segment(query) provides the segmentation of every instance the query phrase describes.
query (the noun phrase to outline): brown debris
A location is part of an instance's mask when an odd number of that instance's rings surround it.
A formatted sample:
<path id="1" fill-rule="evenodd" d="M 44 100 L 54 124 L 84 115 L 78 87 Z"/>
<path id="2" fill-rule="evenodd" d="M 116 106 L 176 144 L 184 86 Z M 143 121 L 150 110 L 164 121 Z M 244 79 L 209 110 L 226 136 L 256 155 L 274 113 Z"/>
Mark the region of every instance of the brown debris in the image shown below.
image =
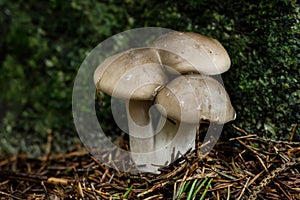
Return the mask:
<path id="1" fill-rule="evenodd" d="M 141 173 L 132 174 L 109 168 L 90 155 L 81 146 L 68 153 L 52 155 L 50 143 L 52 139 L 50 133 L 47 147 L 47 153 L 44 157 L 36 159 L 29 158 L 25 155 L 20 153 L 8 158 L 0 154 L 0 199 L 118 199 L 177 199 L 180 190 L 186 186 L 179 199 L 187 199 L 189 191 L 193 183 L 200 182 L 205 179 L 212 180 L 211 185 L 204 185 L 197 194 L 195 199 L 199 199 L 202 194 L 206 192 L 205 198 L 216 199 L 300 199 L 300 143 L 289 141 L 276 141 L 263 139 L 254 134 L 249 134 L 241 128 L 233 126 L 239 136 L 226 142 L 218 142 L 212 151 L 204 158 L 197 156 L 197 150 L 191 151 L 167 167 L 162 168 L 160 175 Z M 296 133 L 292 129 L 291 136 Z M 118 151 L 112 150 L 110 152 L 118 153 Z M 106 155 L 109 161 L 111 155 Z"/>

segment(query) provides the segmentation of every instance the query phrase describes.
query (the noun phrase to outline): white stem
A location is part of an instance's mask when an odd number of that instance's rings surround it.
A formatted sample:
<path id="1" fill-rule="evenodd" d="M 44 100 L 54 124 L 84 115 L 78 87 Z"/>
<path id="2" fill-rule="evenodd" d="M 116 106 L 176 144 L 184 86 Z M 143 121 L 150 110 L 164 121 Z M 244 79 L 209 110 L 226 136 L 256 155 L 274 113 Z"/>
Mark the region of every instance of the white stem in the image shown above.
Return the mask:
<path id="1" fill-rule="evenodd" d="M 129 133 L 130 134 L 129 139 L 130 146 L 131 156 L 133 160 L 140 170 L 146 172 L 155 172 L 157 169 L 152 165 L 152 161 L 154 156 L 154 133 L 153 128 L 149 114 L 149 109 L 151 105 L 151 101 L 133 100 L 128 100 L 126 103 L 126 108 L 128 121 Z"/>
<path id="2" fill-rule="evenodd" d="M 167 119 L 167 120 L 162 116 L 157 129 L 161 129 L 155 136 L 154 142 L 154 146 L 156 153 L 155 160 L 153 160 L 153 164 L 163 166 L 167 163 L 169 164 L 185 153 L 191 149 L 195 149 L 196 130 L 200 126 L 196 124 L 191 124 L 180 122 L 174 123 Z"/>
<path id="3" fill-rule="evenodd" d="M 149 115 L 149 110 L 151 106 L 151 102 L 138 100 L 128 100 L 126 104 L 129 131 L 130 135 L 129 138 L 131 155 L 133 160 L 142 172 L 149 172 L 158 173 L 158 168 L 167 164 L 169 164 L 188 151 L 195 148 L 196 131 L 199 125 L 180 122 L 174 123 L 162 116 L 161 117 L 158 123 L 156 131 L 154 132 L 150 116 Z"/>

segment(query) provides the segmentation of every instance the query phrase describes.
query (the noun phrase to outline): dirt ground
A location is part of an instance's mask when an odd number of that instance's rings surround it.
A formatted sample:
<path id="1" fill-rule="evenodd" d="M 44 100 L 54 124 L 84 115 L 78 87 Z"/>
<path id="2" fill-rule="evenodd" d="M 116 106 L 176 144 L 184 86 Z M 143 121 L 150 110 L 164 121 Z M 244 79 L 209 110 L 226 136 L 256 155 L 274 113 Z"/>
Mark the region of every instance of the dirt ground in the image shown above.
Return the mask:
<path id="1" fill-rule="evenodd" d="M 47 144 L 49 147 L 46 155 L 35 159 L 30 158 L 21 152 L 11 157 L 0 155 L 0 199 L 110 199 L 143 199 L 147 200 L 156 199 L 292 199 L 300 199 L 300 143 L 291 141 L 274 141 L 260 138 L 234 125 L 234 129 L 240 133 L 239 137 L 227 139 L 229 141 L 218 142 L 214 148 L 204 159 L 198 156 L 197 149 L 189 152 L 170 165 L 160 169 L 161 173 L 157 174 L 138 173 L 134 174 L 115 169 L 109 168 L 100 162 L 87 152 L 85 148 L 77 145 L 72 151 L 62 154 L 51 154 L 51 141 Z M 118 150 L 105 150 L 111 154 L 116 154 Z"/>

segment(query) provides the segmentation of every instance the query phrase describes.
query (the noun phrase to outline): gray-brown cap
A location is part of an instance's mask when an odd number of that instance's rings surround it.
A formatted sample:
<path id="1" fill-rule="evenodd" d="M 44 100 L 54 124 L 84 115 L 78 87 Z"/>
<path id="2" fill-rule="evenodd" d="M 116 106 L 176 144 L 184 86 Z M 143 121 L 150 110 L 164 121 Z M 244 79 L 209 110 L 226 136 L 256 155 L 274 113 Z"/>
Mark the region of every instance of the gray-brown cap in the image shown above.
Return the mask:
<path id="1" fill-rule="evenodd" d="M 159 62 L 159 59 L 156 51 L 152 48 L 138 48 L 125 51 L 107 58 L 99 65 L 95 71 L 94 76 L 94 82 L 98 90 L 102 91 L 114 97 L 119 98 L 126 99 L 145 100 L 149 100 L 154 99 L 152 95 L 156 88 L 163 85 L 167 82 L 167 76 L 165 75 Z"/>
<path id="2" fill-rule="evenodd" d="M 222 124 L 235 119 L 235 111 L 231 104 L 230 99 L 224 87 L 216 80 L 208 76 L 197 74 L 189 74 L 191 75 L 180 76 L 167 84 L 158 94 L 155 100 L 158 109 L 162 114 L 173 120 L 188 123 L 198 123 L 202 120 Z"/>
<path id="3" fill-rule="evenodd" d="M 175 70 L 180 73 L 195 72 L 204 74 L 209 75 L 213 75 L 220 74 L 228 70 L 231 63 L 230 58 L 227 52 L 220 42 L 212 38 L 207 37 L 196 33 L 188 32 L 177 32 L 176 31 L 163 35 L 151 45 L 158 50 L 162 64 L 171 68 Z"/>

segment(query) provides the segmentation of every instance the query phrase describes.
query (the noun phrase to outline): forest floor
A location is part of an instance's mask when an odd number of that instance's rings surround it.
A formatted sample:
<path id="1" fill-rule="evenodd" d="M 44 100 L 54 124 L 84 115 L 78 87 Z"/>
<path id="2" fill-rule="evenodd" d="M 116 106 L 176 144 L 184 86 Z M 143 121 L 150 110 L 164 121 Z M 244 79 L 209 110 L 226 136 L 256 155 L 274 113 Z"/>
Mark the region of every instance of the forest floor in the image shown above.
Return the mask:
<path id="1" fill-rule="evenodd" d="M 34 159 L 22 153 L 9 157 L 0 154 L 0 200 L 5 199 L 122 199 L 142 199 L 146 200 L 167 199 L 284 199 L 300 199 L 300 143 L 289 141 L 274 141 L 261 138 L 254 134 L 249 134 L 244 130 L 233 125 L 236 130 L 241 133 L 241 136 L 217 143 L 213 150 L 204 158 L 199 157 L 197 149 L 189 152 L 170 165 L 160 169 L 160 174 L 122 172 L 121 170 L 109 168 L 101 163 L 81 146 L 74 147 L 72 151 L 62 154 L 51 154 L 51 140 L 49 140 L 49 148 L 46 156 Z M 109 151 L 113 154 L 118 152 L 113 150 Z"/>

